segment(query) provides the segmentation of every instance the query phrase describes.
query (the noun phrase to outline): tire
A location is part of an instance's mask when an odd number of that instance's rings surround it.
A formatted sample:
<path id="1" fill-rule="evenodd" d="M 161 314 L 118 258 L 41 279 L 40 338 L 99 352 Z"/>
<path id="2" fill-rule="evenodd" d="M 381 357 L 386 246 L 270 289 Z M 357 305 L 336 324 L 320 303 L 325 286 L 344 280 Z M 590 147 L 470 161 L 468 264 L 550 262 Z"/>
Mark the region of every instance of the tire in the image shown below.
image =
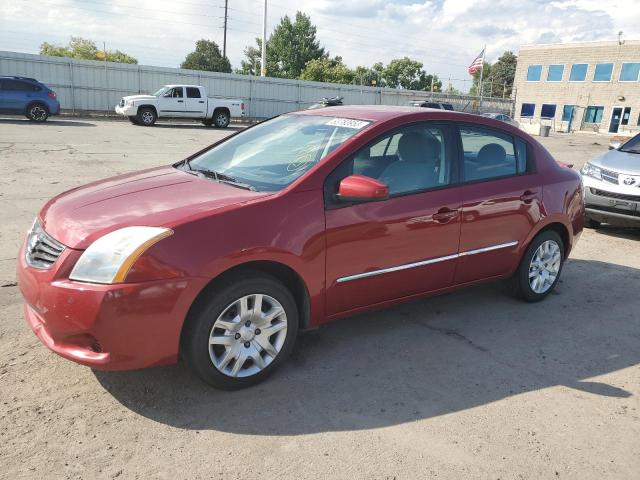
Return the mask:
<path id="1" fill-rule="evenodd" d="M 181 354 L 192 371 L 205 382 L 219 389 L 232 390 L 248 387 L 265 379 L 285 360 L 292 350 L 298 331 L 298 313 L 295 301 L 290 291 L 272 276 L 256 271 L 243 271 L 241 275 L 235 275 L 207 290 L 211 297 L 200 302 L 191 313 L 185 324 L 181 340 Z M 258 316 L 252 314 L 259 294 L 262 307 Z M 245 313 L 241 315 L 242 299 L 246 299 Z M 275 315 L 280 308 L 281 312 L 272 319 L 264 318 L 265 314 Z M 210 343 L 210 338 L 217 338 L 216 342 Z"/>
<path id="2" fill-rule="evenodd" d="M 136 118 L 138 124 L 144 126 L 150 126 L 154 125 L 157 119 L 157 115 L 154 109 L 147 107 L 139 108 Z"/>
<path id="3" fill-rule="evenodd" d="M 39 123 L 46 121 L 50 113 L 48 108 L 45 104 L 41 103 L 35 103 L 28 106 L 26 113 L 26 117 L 31 121 Z"/>
<path id="4" fill-rule="evenodd" d="M 136 116 L 128 116 L 128 119 L 132 124 L 137 125 L 138 125 L 138 120 Z"/>
<path id="5" fill-rule="evenodd" d="M 549 230 L 541 233 L 534 238 L 526 251 L 516 272 L 511 280 L 511 286 L 516 296 L 527 302 L 537 302 L 543 299 L 552 292 L 559 280 L 564 262 L 564 244 L 560 236 L 554 231 Z"/>
<path id="6" fill-rule="evenodd" d="M 230 121 L 230 116 L 228 112 L 224 110 L 215 110 L 213 116 L 213 125 L 217 128 L 225 128 L 229 125 Z"/>

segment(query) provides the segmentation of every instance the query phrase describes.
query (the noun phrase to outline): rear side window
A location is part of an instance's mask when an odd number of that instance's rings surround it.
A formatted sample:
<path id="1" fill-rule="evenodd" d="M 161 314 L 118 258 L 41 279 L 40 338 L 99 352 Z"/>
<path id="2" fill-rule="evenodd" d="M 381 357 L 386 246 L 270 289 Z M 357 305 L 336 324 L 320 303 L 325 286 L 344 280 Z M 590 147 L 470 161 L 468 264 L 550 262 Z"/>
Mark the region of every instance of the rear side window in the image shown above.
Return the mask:
<path id="1" fill-rule="evenodd" d="M 512 176 L 530 171 L 527 144 L 521 140 L 494 130 L 469 126 L 460 126 L 460 133 L 463 152 L 463 166 L 462 171 L 464 181 L 473 181 Z"/>
<path id="2" fill-rule="evenodd" d="M 198 88 L 192 87 L 187 87 L 186 90 L 187 94 L 187 98 L 201 98 L 200 91 Z"/>
<path id="3" fill-rule="evenodd" d="M 8 80 L 4 79 L 6 80 L 2 80 L 2 90 L 15 91 L 22 91 L 29 92 L 38 91 L 41 89 L 38 86 L 28 82 L 24 82 L 16 80 Z"/>

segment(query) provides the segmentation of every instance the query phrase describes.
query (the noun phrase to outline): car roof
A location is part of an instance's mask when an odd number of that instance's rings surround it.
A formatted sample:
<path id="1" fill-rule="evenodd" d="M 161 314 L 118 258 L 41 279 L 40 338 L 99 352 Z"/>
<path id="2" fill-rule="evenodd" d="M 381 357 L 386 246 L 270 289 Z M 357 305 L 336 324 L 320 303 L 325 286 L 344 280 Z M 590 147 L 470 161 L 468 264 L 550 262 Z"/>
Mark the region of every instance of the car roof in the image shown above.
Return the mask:
<path id="1" fill-rule="evenodd" d="M 10 76 L 2 75 L 4 76 L 0 76 L 0 79 L 4 79 L 19 80 L 32 82 L 36 83 L 40 83 L 39 81 L 33 78 L 29 77 L 14 76 Z"/>
<path id="2" fill-rule="evenodd" d="M 434 119 L 466 121 L 467 120 L 478 124 L 477 115 L 447 110 L 409 106 L 367 105 L 344 105 L 337 107 L 328 107 L 316 110 L 304 110 L 290 113 L 298 115 L 312 115 L 333 116 L 338 117 L 381 122 L 399 118 L 411 119 L 412 116 L 418 119 L 423 119 L 426 112 Z"/>

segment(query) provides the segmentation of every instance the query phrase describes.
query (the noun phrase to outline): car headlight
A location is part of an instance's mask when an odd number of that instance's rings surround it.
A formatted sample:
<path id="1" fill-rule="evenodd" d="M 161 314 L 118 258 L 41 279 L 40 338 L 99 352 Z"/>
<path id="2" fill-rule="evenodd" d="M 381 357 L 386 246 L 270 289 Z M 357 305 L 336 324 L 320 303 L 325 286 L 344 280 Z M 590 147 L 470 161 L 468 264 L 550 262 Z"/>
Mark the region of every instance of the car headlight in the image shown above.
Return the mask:
<path id="1" fill-rule="evenodd" d="M 149 248 L 160 240 L 174 234 L 171 229 L 158 227 L 138 226 L 130 226 L 108 233 L 94 242 L 84 251 L 71 272 L 70 279 L 85 282 L 106 284 L 123 283 L 130 269 L 138 258 Z"/>
<path id="2" fill-rule="evenodd" d="M 590 163 L 586 163 L 583 167 L 581 171 L 582 175 L 589 176 L 598 179 L 602 180 L 601 170 L 600 168 L 595 166 Z"/>

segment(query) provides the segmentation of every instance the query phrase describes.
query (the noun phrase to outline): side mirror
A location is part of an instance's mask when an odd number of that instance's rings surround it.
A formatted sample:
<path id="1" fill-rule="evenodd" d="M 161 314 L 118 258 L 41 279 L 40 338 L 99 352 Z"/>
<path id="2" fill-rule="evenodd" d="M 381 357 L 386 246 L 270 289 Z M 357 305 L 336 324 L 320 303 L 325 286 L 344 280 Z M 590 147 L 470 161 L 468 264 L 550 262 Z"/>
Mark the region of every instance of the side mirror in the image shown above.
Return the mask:
<path id="1" fill-rule="evenodd" d="M 348 202 L 363 202 L 384 200 L 389 197 L 389 190 L 388 186 L 381 182 L 370 177 L 355 174 L 345 178 L 340 182 L 336 198 L 341 201 Z"/>
<path id="2" fill-rule="evenodd" d="M 609 145 L 609 150 L 617 150 L 621 147 L 622 143 L 623 142 L 617 141 L 611 141 Z"/>

